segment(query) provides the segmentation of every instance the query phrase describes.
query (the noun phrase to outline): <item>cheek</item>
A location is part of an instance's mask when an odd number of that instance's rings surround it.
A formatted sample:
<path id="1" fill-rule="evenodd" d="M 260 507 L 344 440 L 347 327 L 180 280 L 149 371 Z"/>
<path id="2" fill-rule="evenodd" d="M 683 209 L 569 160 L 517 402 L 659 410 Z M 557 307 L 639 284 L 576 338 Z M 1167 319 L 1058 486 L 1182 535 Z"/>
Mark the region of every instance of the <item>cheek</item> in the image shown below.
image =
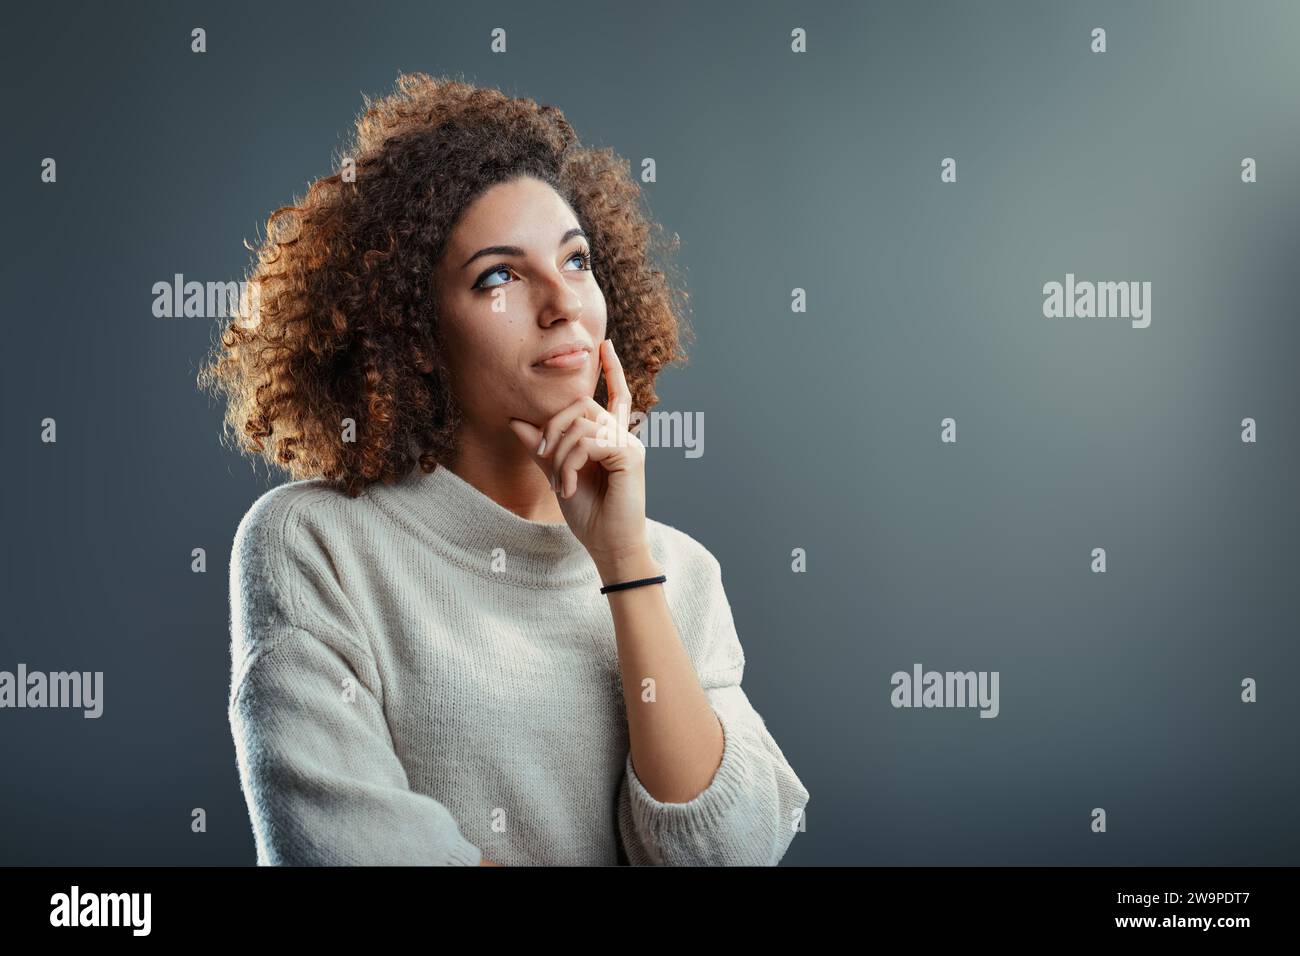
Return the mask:
<path id="1" fill-rule="evenodd" d="M 447 360 L 452 369 L 452 375 L 465 399 L 472 402 L 478 394 L 499 392 L 503 382 L 513 377 L 514 359 L 518 349 L 516 332 L 512 329 L 507 315 L 492 312 L 475 301 L 458 301 L 452 305 L 454 312 L 443 312 L 443 339 L 448 352 Z"/>
<path id="2" fill-rule="evenodd" d="M 585 299 L 584 310 L 584 323 L 595 342 L 599 342 L 604 337 L 607 324 L 607 315 L 606 302 L 599 288 L 594 286 L 592 293 Z"/>

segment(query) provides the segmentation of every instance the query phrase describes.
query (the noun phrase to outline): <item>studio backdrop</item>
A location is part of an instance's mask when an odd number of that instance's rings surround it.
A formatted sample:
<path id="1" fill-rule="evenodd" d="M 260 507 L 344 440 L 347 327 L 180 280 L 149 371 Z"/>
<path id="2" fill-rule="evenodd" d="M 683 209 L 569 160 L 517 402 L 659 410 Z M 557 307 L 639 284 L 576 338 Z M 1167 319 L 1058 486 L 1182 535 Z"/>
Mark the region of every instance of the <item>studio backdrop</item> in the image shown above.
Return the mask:
<path id="1" fill-rule="evenodd" d="M 1052 864 L 1254 865 L 1300 863 L 1296 609 L 1299 450 L 1295 268 L 1300 248 L 1300 7 L 1292 3 L 786 3 L 547 5 L 506 3 L 51 3 L 8 10 L 1 69 L 5 89 L 2 436 L 7 461 L 0 636 L 0 864 L 253 864 L 254 842 L 231 741 L 229 564 L 236 525 L 254 499 L 286 479 L 221 442 L 222 408 L 195 378 L 226 317 L 207 291 L 243 280 L 268 214 L 331 172 L 366 97 L 386 94 L 404 71 L 453 76 L 561 108 L 583 141 L 625 157 L 648 213 L 679 241 L 675 262 L 690 302 L 689 362 L 660 376 L 646 459 L 647 515 L 694 536 L 717 557 L 745 655 L 744 688 L 811 797 L 783 865 Z M 35 681 L 75 672 L 81 695 L 30 695 Z"/>

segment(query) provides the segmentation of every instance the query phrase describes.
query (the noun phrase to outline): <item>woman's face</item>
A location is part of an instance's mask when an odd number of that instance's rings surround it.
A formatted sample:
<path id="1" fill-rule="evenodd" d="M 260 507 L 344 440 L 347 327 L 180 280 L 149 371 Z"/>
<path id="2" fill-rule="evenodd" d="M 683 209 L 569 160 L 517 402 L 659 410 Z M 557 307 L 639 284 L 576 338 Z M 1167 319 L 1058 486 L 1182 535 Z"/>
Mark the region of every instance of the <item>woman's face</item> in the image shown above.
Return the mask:
<path id="1" fill-rule="evenodd" d="M 520 418 L 542 427 L 550 417 L 579 398 L 594 396 L 599 376 L 599 348 L 606 332 L 606 303 L 590 268 L 590 247 L 571 208 L 551 186 L 530 176 L 492 186 L 469 206 L 453 230 L 436 274 L 442 335 L 453 389 L 468 425 L 486 435 L 499 431 L 515 443 L 506 418 Z M 553 350 L 576 346 L 586 352 L 543 364 L 538 361 Z"/>

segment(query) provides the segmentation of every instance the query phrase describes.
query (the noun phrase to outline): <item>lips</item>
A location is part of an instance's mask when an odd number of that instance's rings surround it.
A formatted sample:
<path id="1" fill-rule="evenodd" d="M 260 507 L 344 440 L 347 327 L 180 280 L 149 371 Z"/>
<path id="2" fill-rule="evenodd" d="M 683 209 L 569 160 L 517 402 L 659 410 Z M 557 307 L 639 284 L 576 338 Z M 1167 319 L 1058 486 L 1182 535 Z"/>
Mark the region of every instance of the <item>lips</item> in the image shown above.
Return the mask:
<path id="1" fill-rule="evenodd" d="M 571 343 L 566 345 L 558 346 L 544 353 L 533 363 L 534 367 L 557 368 L 563 368 L 576 367 L 585 363 L 591 350 L 590 346 L 583 343 Z"/>

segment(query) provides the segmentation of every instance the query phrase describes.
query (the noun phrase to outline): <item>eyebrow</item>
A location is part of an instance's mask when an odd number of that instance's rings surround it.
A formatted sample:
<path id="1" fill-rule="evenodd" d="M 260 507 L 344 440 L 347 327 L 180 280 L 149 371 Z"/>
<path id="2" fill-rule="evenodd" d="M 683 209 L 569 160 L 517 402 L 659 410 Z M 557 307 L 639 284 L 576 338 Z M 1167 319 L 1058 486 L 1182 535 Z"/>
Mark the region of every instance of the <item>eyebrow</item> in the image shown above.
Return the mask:
<path id="1" fill-rule="evenodd" d="M 502 255 L 520 257 L 527 255 L 521 247 L 502 245 L 486 247 L 473 254 L 461 267 L 462 270 L 467 267 L 478 258 L 493 255 Z M 562 246 L 575 237 L 581 237 L 589 239 L 581 228 L 575 227 L 564 233 L 558 244 Z"/>

